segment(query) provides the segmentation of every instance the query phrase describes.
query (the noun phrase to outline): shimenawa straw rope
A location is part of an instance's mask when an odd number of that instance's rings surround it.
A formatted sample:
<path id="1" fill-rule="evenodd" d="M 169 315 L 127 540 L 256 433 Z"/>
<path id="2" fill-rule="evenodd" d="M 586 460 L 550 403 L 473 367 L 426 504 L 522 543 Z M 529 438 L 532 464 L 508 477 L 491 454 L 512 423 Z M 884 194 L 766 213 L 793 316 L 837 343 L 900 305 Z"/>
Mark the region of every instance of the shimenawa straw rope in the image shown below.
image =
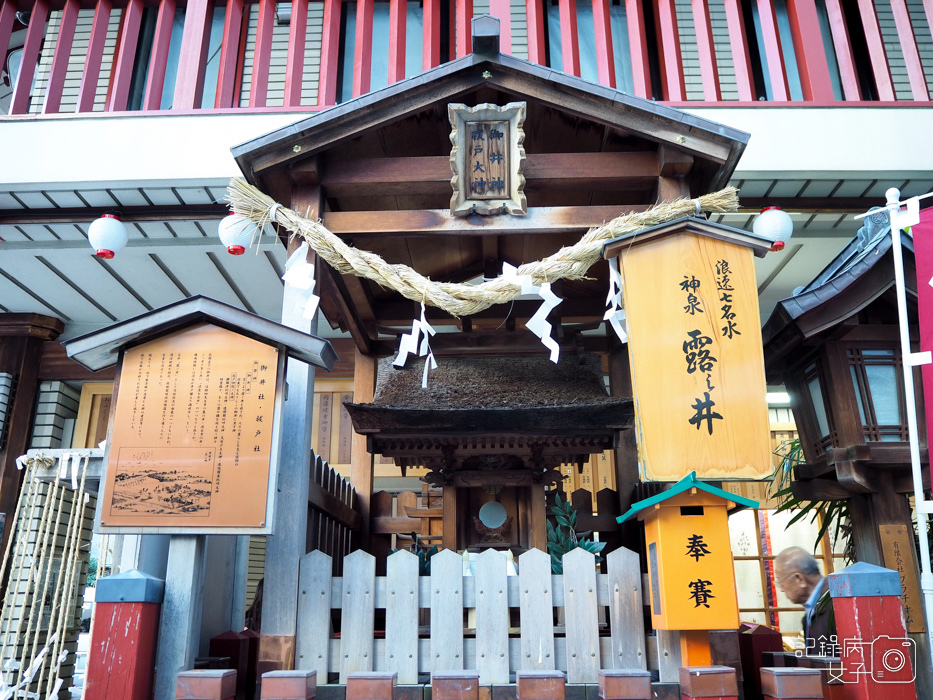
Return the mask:
<path id="1" fill-rule="evenodd" d="M 457 316 L 469 316 L 496 304 L 510 302 L 521 295 L 521 285 L 502 277 L 475 285 L 435 282 L 404 265 L 388 263 L 378 255 L 352 247 L 322 225 L 280 205 L 263 193 L 242 180 L 234 178 L 229 184 L 226 198 L 231 210 L 246 217 L 255 228 L 254 241 L 266 223 L 275 223 L 303 238 L 316 253 L 340 274 L 352 274 L 369 279 L 416 302 L 423 301 Z M 530 275 L 535 285 L 562 279 L 583 279 L 592 265 L 601 258 L 603 244 L 613 238 L 686 216 L 695 216 L 699 211 L 724 214 L 738 209 L 737 188 L 730 187 L 695 199 L 682 198 L 671 202 L 662 202 L 645 211 L 625 214 L 587 232 L 576 244 L 560 249 L 557 253 L 541 260 L 521 265 L 517 270 L 517 276 Z"/>

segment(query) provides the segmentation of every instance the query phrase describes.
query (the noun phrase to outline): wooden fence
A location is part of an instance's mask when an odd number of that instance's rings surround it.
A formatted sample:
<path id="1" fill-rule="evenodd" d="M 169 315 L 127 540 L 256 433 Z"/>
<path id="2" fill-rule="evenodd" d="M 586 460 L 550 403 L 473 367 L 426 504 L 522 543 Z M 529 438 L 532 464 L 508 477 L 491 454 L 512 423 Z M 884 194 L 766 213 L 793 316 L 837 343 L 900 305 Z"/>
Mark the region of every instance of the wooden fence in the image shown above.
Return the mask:
<path id="1" fill-rule="evenodd" d="M 418 674 L 440 670 L 479 669 L 481 684 L 509 683 L 517 670 L 558 669 L 566 672 L 568 683 L 596 683 L 600 668 L 646 669 L 648 665 L 642 603 L 642 580 L 638 554 L 620 547 L 607 556 L 607 573 L 598 575 L 593 554 L 577 548 L 563 557 L 565 576 L 552 575 L 549 554 L 533 549 L 518 557 L 518 575 L 508 577 L 506 555 L 490 549 L 475 557 L 475 575 L 465 575 L 462 556 L 445 549 L 431 559 L 431 576 L 418 576 L 418 557 L 402 550 L 388 557 L 386 577 L 375 576 L 375 558 L 364 551 L 355 551 L 344 560 L 342 577 L 333 577 L 331 558 L 320 551 L 309 552 L 301 561 L 296 667 L 303 670 L 316 670 L 321 683 L 333 672 L 343 684 L 350 671 L 396 671 L 401 684 L 418 683 Z M 384 630 L 375 629 L 375 610 L 385 610 Z"/>

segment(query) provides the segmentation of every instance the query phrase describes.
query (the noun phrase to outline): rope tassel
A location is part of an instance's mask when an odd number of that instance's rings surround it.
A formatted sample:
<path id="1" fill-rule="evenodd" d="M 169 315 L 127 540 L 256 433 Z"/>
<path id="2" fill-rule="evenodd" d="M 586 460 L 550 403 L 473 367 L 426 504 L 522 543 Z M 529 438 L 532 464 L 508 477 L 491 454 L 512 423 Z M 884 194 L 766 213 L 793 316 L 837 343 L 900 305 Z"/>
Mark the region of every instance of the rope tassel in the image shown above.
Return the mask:
<path id="1" fill-rule="evenodd" d="M 446 311 L 456 317 L 473 315 L 494 305 L 512 301 L 521 295 L 521 286 L 502 276 L 478 285 L 434 282 L 407 266 L 388 263 L 378 255 L 352 247 L 322 225 L 276 203 L 269 197 L 240 179 L 233 179 L 228 187 L 227 200 L 231 210 L 248 218 L 260 226 L 270 221 L 303 238 L 320 257 L 340 274 L 351 274 L 368 279 L 413 301 L 426 303 Z M 575 280 L 584 278 L 590 267 L 600 260 L 604 243 L 624 234 L 637 231 L 685 216 L 695 216 L 698 210 L 713 213 L 725 213 L 736 211 L 738 207 L 737 189 L 729 187 L 718 192 L 691 199 L 682 198 L 671 202 L 662 202 L 645 211 L 625 214 L 587 232 L 576 244 L 563 248 L 552 255 L 539 261 L 524 264 L 517 268 L 517 276 L 530 276 L 536 286 L 549 284 L 561 279 Z"/>

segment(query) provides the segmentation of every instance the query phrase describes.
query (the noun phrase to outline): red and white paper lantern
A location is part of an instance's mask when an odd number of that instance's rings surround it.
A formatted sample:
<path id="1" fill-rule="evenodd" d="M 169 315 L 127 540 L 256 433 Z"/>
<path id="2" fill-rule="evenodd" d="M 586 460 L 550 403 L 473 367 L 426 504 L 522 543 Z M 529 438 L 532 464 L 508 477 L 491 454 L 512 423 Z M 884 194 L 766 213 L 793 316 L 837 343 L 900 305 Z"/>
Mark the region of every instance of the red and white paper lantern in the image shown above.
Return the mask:
<path id="1" fill-rule="evenodd" d="M 91 223 L 88 230 L 88 238 L 91 245 L 96 251 L 96 255 L 105 259 L 111 259 L 126 246 L 128 236 L 126 228 L 118 216 L 114 214 L 104 214 L 99 218 Z"/>

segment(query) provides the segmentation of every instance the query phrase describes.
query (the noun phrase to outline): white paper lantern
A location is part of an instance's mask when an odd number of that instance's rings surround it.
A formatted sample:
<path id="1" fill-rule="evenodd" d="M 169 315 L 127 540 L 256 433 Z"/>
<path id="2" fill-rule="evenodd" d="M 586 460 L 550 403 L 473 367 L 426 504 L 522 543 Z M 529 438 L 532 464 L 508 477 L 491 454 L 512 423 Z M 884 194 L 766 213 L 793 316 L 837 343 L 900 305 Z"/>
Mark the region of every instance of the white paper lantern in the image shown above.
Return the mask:
<path id="1" fill-rule="evenodd" d="M 753 224 L 753 232 L 762 237 L 771 239 L 773 243 L 770 251 L 781 251 L 793 233 L 793 223 L 789 215 L 776 206 L 771 206 L 763 208 Z"/>
<path id="2" fill-rule="evenodd" d="M 242 255 L 251 244 L 255 227 L 251 220 L 240 214 L 233 212 L 220 221 L 218 228 L 218 234 L 221 241 L 227 248 L 228 252 L 233 255 Z"/>
<path id="3" fill-rule="evenodd" d="M 118 216 L 114 214 L 103 214 L 100 218 L 91 223 L 88 232 L 88 238 L 91 245 L 96 251 L 96 255 L 105 259 L 111 259 L 126 246 L 128 236 L 126 228 Z"/>

